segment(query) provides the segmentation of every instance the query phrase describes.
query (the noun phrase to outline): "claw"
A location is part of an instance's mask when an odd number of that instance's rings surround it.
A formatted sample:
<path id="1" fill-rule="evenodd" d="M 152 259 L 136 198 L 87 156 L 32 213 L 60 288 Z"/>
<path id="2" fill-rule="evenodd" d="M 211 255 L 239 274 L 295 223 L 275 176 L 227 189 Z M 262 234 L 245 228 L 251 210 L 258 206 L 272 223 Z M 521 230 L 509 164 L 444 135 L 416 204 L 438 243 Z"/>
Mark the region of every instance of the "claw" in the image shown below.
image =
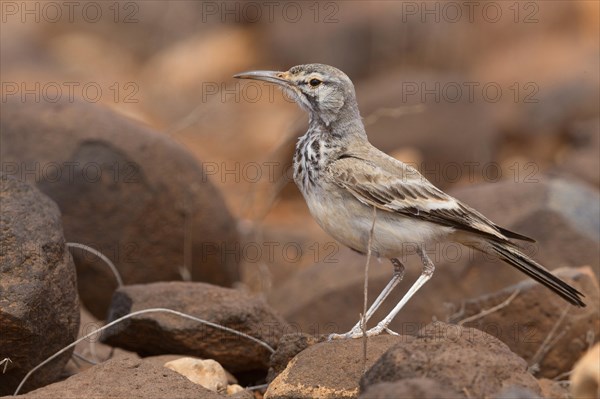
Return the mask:
<path id="1" fill-rule="evenodd" d="M 339 339 L 356 339 L 364 337 L 364 333 L 360 330 L 356 331 L 354 329 L 344 334 L 329 334 L 328 341 Z M 371 337 L 379 335 L 384 331 L 391 335 L 395 336 L 399 336 L 399 334 L 389 329 L 389 328 L 378 325 L 366 331 L 366 336 Z"/>

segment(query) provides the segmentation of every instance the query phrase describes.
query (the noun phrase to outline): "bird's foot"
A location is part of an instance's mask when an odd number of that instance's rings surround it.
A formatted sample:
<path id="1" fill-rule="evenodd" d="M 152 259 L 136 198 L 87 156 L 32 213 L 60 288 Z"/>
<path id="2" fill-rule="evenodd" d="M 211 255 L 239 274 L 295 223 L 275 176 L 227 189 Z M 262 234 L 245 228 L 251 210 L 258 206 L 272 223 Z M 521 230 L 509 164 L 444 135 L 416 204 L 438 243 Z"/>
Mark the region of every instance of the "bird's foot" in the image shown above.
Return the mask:
<path id="1" fill-rule="evenodd" d="M 382 325 L 378 325 L 368 330 L 364 333 L 360 328 L 355 328 L 348 332 L 343 334 L 330 334 L 328 338 L 329 341 L 339 339 L 355 339 L 365 337 L 363 336 L 371 337 L 379 335 L 384 332 L 394 336 L 398 336 L 401 335 L 397 333 Z"/>

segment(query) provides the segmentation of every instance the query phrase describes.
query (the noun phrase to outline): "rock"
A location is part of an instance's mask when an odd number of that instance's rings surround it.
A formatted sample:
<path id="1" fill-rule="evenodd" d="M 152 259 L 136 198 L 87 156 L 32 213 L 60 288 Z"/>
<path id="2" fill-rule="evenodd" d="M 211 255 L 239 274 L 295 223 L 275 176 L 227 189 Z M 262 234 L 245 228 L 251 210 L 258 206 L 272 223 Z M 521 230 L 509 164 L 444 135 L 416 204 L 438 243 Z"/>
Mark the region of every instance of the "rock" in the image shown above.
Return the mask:
<path id="1" fill-rule="evenodd" d="M 240 398 L 245 397 L 242 395 L 248 394 L 250 399 L 254 399 L 254 395 L 239 385 L 237 384 L 231 384 L 227 386 L 225 393 L 228 395 L 239 395 Z"/>
<path id="2" fill-rule="evenodd" d="M 226 372 L 219 363 L 211 359 L 205 359 L 205 360 L 186 357 L 164 363 L 164 367 L 171 369 L 186 377 L 191 381 L 204 387 L 214 392 L 222 392 L 226 391 L 228 384 Z"/>
<path id="3" fill-rule="evenodd" d="M 79 308 L 75 268 L 72 258 L 65 244 L 59 209 L 53 201 L 34 187 L 0 173 L 0 201 L 2 210 L 0 216 L 0 320 L 0 360 L 9 359 L 5 372 L 0 373 L 0 395 L 13 393 L 27 372 L 50 356 L 75 340 L 79 326 Z M 52 382 L 59 378 L 72 352 L 72 348 L 43 367 L 28 380 L 21 393 Z M 4 363 L 0 368 L 4 371 Z"/>
<path id="4" fill-rule="evenodd" d="M 467 398 L 464 394 L 456 392 L 451 388 L 429 378 L 408 378 L 393 382 L 384 382 L 375 384 L 368 387 L 365 392 L 360 395 L 358 399 L 376 399 L 405 398 L 436 399 L 441 398 Z"/>
<path id="5" fill-rule="evenodd" d="M 281 337 L 276 350 L 271 356 L 270 361 L 267 381 L 270 382 L 285 369 L 291 360 L 299 353 L 311 346 L 323 340 L 308 334 L 302 333 L 297 333 L 295 334 L 287 334 Z"/>
<path id="6" fill-rule="evenodd" d="M 144 309 L 162 307 L 185 313 L 250 335 L 275 347 L 280 337 L 290 326 L 262 301 L 237 290 L 219 287 L 203 283 L 177 282 L 165 282 L 140 285 L 125 286 L 115 291 L 108 321 L 112 321 L 132 312 Z M 172 315 L 154 313 L 140 315 L 110 329 L 102 336 L 102 341 L 111 345 L 134 351 L 143 356 L 166 354 L 183 354 L 196 357 L 214 359 L 232 373 L 257 370 L 266 370 L 271 353 L 264 347 L 246 338 L 193 321 Z"/>
<path id="7" fill-rule="evenodd" d="M 57 103 L 8 101 L 3 104 L 1 124 L 1 151 L 3 171 L 34 183 L 57 203 L 62 212 L 65 236 L 68 241 L 86 244 L 102 252 L 115 263 L 126 284 L 182 279 L 180 269 L 184 266 L 190 270 L 192 279 L 228 286 L 239 279 L 238 268 L 239 257 L 235 255 L 238 238 L 235 224 L 219 193 L 208 180 L 203 170 L 189 153 L 168 137 L 117 114 L 102 106 L 82 101 L 69 102 L 65 98 Z M 93 315 L 101 319 L 105 318 L 112 293 L 116 285 L 114 277 L 102 262 L 90 254 L 77 250 L 74 256 L 78 273 L 79 291 L 83 302 Z"/>
<path id="8" fill-rule="evenodd" d="M 597 343 L 594 347 L 587 351 L 583 357 L 578 361 L 573 370 L 571 377 L 571 393 L 573 398 L 590 399 L 600 397 L 600 344 Z"/>
<path id="9" fill-rule="evenodd" d="M 145 357 L 143 361 L 149 361 L 160 366 L 164 366 L 166 363 L 177 360 L 183 357 L 180 355 L 159 355 L 157 356 L 153 356 Z M 234 376 L 226 370 L 224 368 L 225 375 L 227 380 L 227 384 L 237 384 L 238 382 L 235 376 Z M 192 358 L 190 359 L 203 360 L 199 358 Z M 136 355 L 135 353 L 132 354 Z"/>
<path id="10" fill-rule="evenodd" d="M 535 378 L 527 372 L 527 363 L 509 350 L 507 346 L 495 338 L 476 329 L 457 326 L 435 321 L 421 330 L 415 339 L 408 339 L 390 348 L 365 374 L 360 382 L 361 392 L 371 385 L 383 382 L 392 382 L 408 378 L 428 377 L 452 388 L 456 391 L 468 393 L 468 397 L 489 397 L 512 385 L 530 390 L 537 394 L 541 393 L 540 388 Z"/>
<path id="11" fill-rule="evenodd" d="M 60 397 L 109 397 L 115 399 L 143 399 L 156 397 L 178 399 L 186 398 L 193 399 L 222 399 L 227 397 L 195 384 L 176 372 L 141 359 L 125 357 L 126 358 L 112 359 L 100 364 L 60 382 L 49 385 L 22 396 L 24 399 L 35 398 L 45 398 L 52 399 Z"/>
<path id="12" fill-rule="evenodd" d="M 365 367 L 369 367 L 388 349 L 402 339 L 412 339 L 410 338 L 381 335 L 369 339 L 367 348 L 368 352 L 366 364 L 363 363 L 363 340 L 359 339 L 329 341 L 313 345 L 298 354 L 288 365 L 285 370 L 272 381 L 265 394 L 265 399 L 275 399 L 292 398 L 296 399 L 333 398 L 358 398 L 359 381 Z"/>
<path id="13" fill-rule="evenodd" d="M 545 287 L 529 279 L 498 292 L 468 301 L 457 307 L 461 309 L 459 316 L 452 321 L 465 320 L 504 303 L 516 291 L 520 292 L 506 306 L 465 323 L 466 327 L 474 327 L 494 336 L 509 346 L 511 350 L 527 361 L 536 372 L 536 376 L 552 379 L 571 370 L 574 364 L 587 349 L 590 337 L 600 337 L 600 291 L 597 280 L 591 268 L 585 267 L 577 269 L 559 269 L 555 271 L 556 275 L 585 294 L 584 300 L 588 307 L 577 308 L 567 303 L 558 296 L 550 294 Z M 552 330 L 551 344 L 544 342 Z"/>
<path id="14" fill-rule="evenodd" d="M 569 394 L 569 390 L 566 388 L 559 382 L 543 378 L 538 380 L 542 393 L 542 397 L 546 399 L 571 399 L 571 396 Z"/>
<path id="15" fill-rule="evenodd" d="M 577 181 L 538 175 L 531 169 L 533 174 L 518 184 L 507 180 L 493 184 L 477 185 L 450 191 L 452 195 L 483 213 L 490 219 L 509 229 L 531 237 L 538 242 L 524 245 L 524 250 L 549 269 L 565 266 L 577 267 L 583 265 L 591 265 L 598 275 L 600 268 L 596 249 L 600 240 L 600 232 L 597 228 L 600 224 L 600 195 L 598 191 L 587 185 Z M 479 266 L 492 265 L 496 270 L 502 262 L 498 260 L 493 262 L 482 256 L 477 256 L 475 260 Z M 515 278 L 520 273 L 514 273 Z"/>

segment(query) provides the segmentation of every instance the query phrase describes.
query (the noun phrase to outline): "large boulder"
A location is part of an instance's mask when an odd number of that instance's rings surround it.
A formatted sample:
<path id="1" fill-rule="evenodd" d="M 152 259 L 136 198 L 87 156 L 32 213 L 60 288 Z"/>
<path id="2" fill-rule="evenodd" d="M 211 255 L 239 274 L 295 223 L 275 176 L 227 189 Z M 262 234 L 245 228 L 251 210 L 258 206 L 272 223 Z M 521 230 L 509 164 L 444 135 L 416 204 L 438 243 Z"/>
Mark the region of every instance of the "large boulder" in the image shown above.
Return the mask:
<path id="1" fill-rule="evenodd" d="M 541 392 L 538 382 L 527 370 L 527 363 L 515 354 L 504 344 L 492 336 L 473 328 L 465 328 L 440 322 L 435 322 L 423 328 L 415 339 L 408 339 L 390 349 L 366 372 L 361 380 L 361 390 L 365 390 L 369 386 L 383 382 L 393 382 L 411 378 L 429 378 L 449 387 L 457 393 L 468 393 L 468 397 L 490 397 L 511 386 L 528 389 L 537 394 Z"/>
<path id="2" fill-rule="evenodd" d="M 135 311 L 152 308 L 166 308 L 185 313 L 241 332 L 261 340 L 274 347 L 288 327 L 287 323 L 261 300 L 237 290 L 219 287 L 203 283 L 179 282 L 165 282 L 140 285 L 125 286 L 115 291 L 108 320 L 112 321 Z M 134 351 L 143 356 L 170 354 L 181 354 L 217 360 L 227 371 L 236 372 L 266 371 L 271 353 L 267 348 L 245 337 L 173 315 L 157 313 L 148 313 L 133 317 L 107 330 L 102 337 L 103 342 L 129 350 Z"/>
<path id="3" fill-rule="evenodd" d="M 511 350 L 527 361 L 532 371 L 537 377 L 554 378 L 569 372 L 575 363 L 585 352 L 591 343 L 597 340 L 600 335 L 600 293 L 597 279 L 590 267 L 576 269 L 572 268 L 559 269 L 555 271 L 556 275 L 580 291 L 585 295 L 584 301 L 588 307 L 578 308 L 567 303 L 559 296 L 550 294 L 545 287 L 529 279 L 500 291 L 456 304 L 456 308 L 460 310 L 452 320 L 456 322 L 462 320 L 465 326 L 477 328 L 494 336 L 509 346 Z"/>
<path id="4" fill-rule="evenodd" d="M 80 100 L 70 101 L 64 99 L 55 103 L 7 101 L 3 105 L 0 123 L 2 168 L 4 172 L 34 183 L 57 203 L 62 213 L 66 240 L 93 246 L 114 261 L 126 284 L 182 279 L 182 268 L 188 269 L 192 279 L 228 286 L 239 279 L 237 255 L 238 237 L 235 223 L 222 198 L 192 155 L 170 138 L 99 105 Z M 77 250 L 75 254 L 81 299 L 96 317 L 104 318 L 116 283 L 106 266 L 95 257 Z"/>
<path id="5" fill-rule="evenodd" d="M 185 398 L 194 399 L 217 399 L 226 397 L 192 382 L 182 375 L 165 367 L 134 357 L 121 357 L 109 360 L 71 377 L 66 380 L 41 388 L 27 394 L 22 398 L 43 398 L 52 399 L 62 397 L 68 398 L 73 397 L 84 397 L 124 399 L 141 399 L 158 397 L 163 398 L 181 399 Z"/>
<path id="6" fill-rule="evenodd" d="M 0 361 L 6 359 L 6 372 L 0 372 L 0 394 L 12 394 L 26 373 L 50 356 L 75 340 L 79 326 L 79 307 L 75 266 L 64 239 L 59 209 L 53 201 L 34 187 L 0 173 L 0 200 L 2 207 L 0 218 L 0 317 Z M 71 349 L 40 369 L 27 381 L 22 392 L 53 382 L 59 377 L 72 352 Z"/>
<path id="7" fill-rule="evenodd" d="M 407 337 L 398 337 L 387 335 L 382 335 L 368 339 L 366 360 L 363 356 L 364 344 L 363 339 L 337 340 L 318 343 L 310 346 L 298 354 L 290 361 L 285 369 L 271 382 L 265 394 L 265 399 L 310 399 L 317 398 L 321 399 L 354 398 L 358 397 L 359 391 L 359 381 L 365 369 L 371 367 L 384 352 L 394 345 L 399 343 Z"/>

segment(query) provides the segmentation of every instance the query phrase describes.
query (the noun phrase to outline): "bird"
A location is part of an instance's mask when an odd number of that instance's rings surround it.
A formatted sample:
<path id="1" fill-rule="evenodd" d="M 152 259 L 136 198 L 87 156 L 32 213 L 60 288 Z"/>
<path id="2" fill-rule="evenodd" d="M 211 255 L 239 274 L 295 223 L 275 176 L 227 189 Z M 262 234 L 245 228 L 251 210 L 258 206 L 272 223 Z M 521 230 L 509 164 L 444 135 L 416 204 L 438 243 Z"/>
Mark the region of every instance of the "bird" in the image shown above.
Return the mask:
<path id="1" fill-rule="evenodd" d="M 390 259 L 393 266 L 392 278 L 363 316 L 367 322 L 403 278 L 405 267 L 400 260 L 409 246 L 414 247 L 413 252 L 420 257 L 423 264 L 421 274 L 387 316 L 371 329 L 363 331 L 361 320 L 348 333 L 331 335 L 330 339 L 369 337 L 385 332 L 395 334 L 388 326 L 410 299 L 434 274 L 435 266 L 425 251 L 427 243 L 453 241 L 499 258 L 548 288 L 573 305 L 585 308 L 582 293 L 557 277 L 523 252 L 512 240 L 536 242 L 530 238 L 499 226 L 479 212 L 437 188 L 414 168 L 382 152 L 369 142 L 359 110 L 354 85 L 348 76 L 339 69 L 328 65 L 314 63 L 295 66 L 286 71 L 255 70 L 236 74 L 234 78 L 259 80 L 277 85 L 309 115 L 308 131 L 298 139 L 293 160 L 293 178 L 303 196 L 312 215 L 321 228 L 343 245 L 363 254 L 371 253 L 377 256 Z"/>

